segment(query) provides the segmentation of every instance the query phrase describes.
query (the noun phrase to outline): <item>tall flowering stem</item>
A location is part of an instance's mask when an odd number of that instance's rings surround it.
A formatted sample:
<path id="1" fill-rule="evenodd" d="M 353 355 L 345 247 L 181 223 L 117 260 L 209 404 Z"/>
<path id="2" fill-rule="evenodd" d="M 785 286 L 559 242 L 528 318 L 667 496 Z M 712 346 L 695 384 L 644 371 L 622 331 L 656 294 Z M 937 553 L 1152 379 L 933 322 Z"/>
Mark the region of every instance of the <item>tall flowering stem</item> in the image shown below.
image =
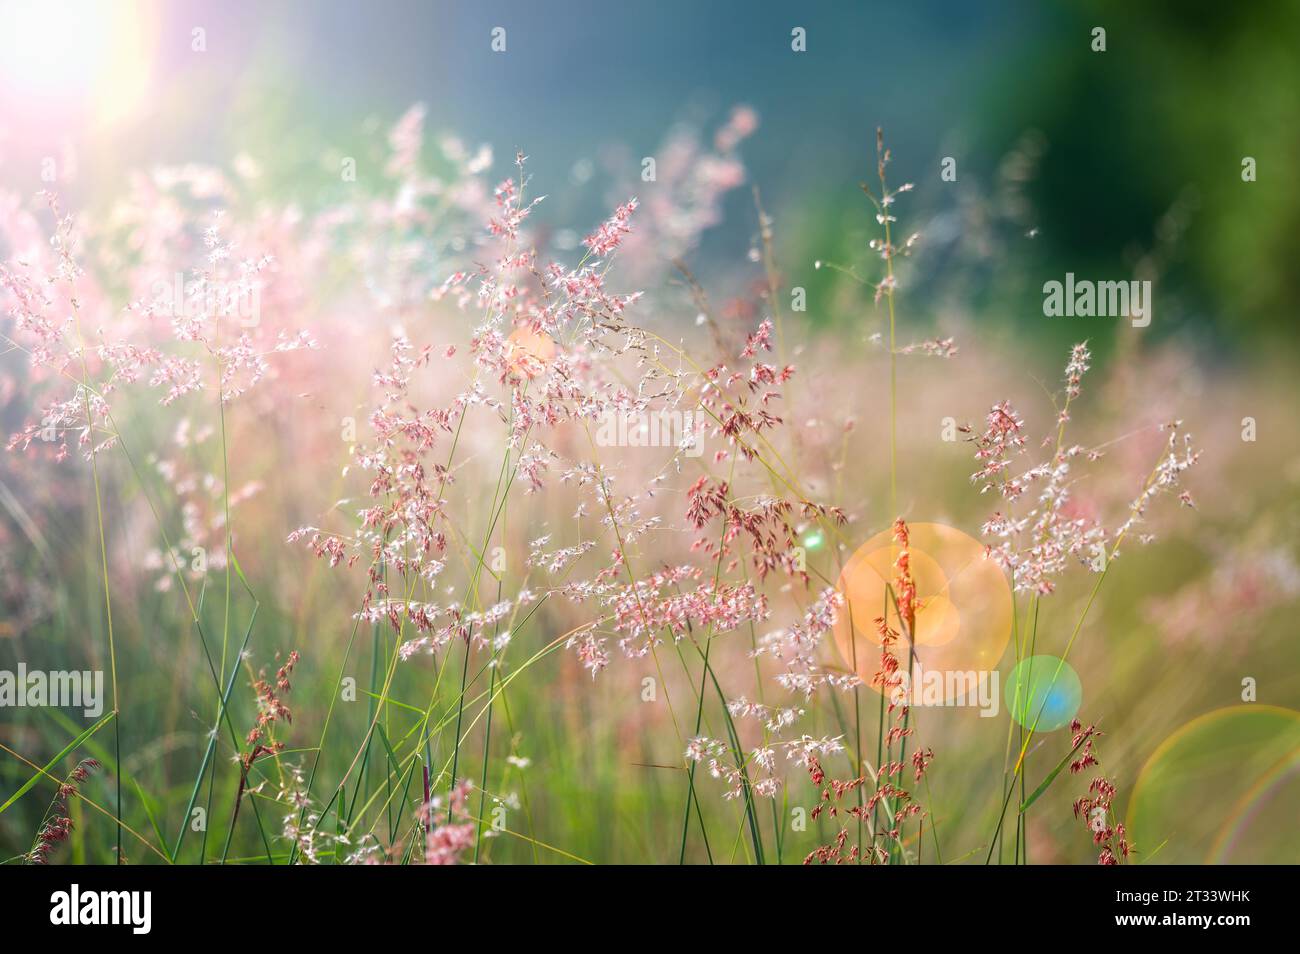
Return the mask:
<path id="1" fill-rule="evenodd" d="M 1025 452 L 1024 423 L 1007 401 L 992 407 L 985 432 L 972 438 L 979 466 L 971 481 L 983 484 L 982 491 L 996 490 L 1008 503 L 1019 498 L 1034 486 L 1041 486 L 1037 507 L 1018 519 L 997 513 L 984 525 L 984 533 L 1003 541 L 988 548 L 989 555 L 1011 571 L 1014 588 L 1033 591 L 1031 646 L 1036 642 L 1038 601 L 1055 590 L 1054 579 L 1073 561 L 1090 568 L 1097 576 L 1060 656 L 1046 692 L 1051 692 L 1084 625 L 1104 581 L 1130 533 L 1145 543 L 1152 538 L 1136 531 L 1153 499 L 1164 494 L 1174 494 L 1184 506 L 1194 506 L 1190 493 L 1180 487 L 1182 476 L 1200 457 L 1178 419 L 1158 426 L 1168 434 L 1165 447 L 1130 506 L 1125 520 L 1111 535 L 1104 527 L 1080 518 L 1065 517 L 1071 482 L 1071 462 L 1077 458 L 1098 459 L 1102 450 L 1064 446 L 1064 430 L 1072 401 L 1079 396 L 1081 378 L 1088 369 L 1090 356 L 1085 342 L 1073 347 L 1065 372 L 1065 401 L 1058 413 L 1056 442 L 1051 461 L 1032 466 L 1017 475 L 1011 471 L 1016 458 Z M 1024 764 L 1042 714 L 1041 707 L 1031 723 L 1023 728 L 1009 785 L 1005 783 L 1002 806 L 986 858 L 988 864 L 999 845 L 1008 807 L 1018 784 L 1024 795 Z M 1024 837 L 1023 814 L 1017 814 L 1017 860 L 1021 859 Z M 1028 546 L 1020 547 L 1021 533 L 1032 527 Z"/>

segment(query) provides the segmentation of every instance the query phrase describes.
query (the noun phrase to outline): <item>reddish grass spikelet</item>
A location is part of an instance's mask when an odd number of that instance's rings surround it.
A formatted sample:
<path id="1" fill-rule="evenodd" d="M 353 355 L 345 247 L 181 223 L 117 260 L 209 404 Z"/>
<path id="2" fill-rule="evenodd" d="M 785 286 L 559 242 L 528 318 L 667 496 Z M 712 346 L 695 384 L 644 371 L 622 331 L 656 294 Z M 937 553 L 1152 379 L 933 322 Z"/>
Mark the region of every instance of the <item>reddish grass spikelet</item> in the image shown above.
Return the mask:
<path id="1" fill-rule="evenodd" d="M 55 795 L 47 809 L 32 846 L 24 857 L 24 864 L 48 865 L 51 855 L 57 846 L 70 838 L 73 832 L 74 826 L 69 809 L 69 804 L 80 792 L 81 788 L 93 772 L 99 768 L 99 762 L 92 758 L 80 760 L 60 784 Z"/>
<path id="2" fill-rule="evenodd" d="M 817 819 L 824 815 L 839 822 L 839 828 L 833 840 L 814 849 L 804 859 L 803 864 L 853 864 L 861 858 L 872 864 L 887 864 L 891 856 L 891 843 L 899 845 L 902 825 L 907 819 L 925 815 L 923 809 L 912 801 L 911 794 L 886 779 L 902 771 L 902 765 L 882 766 L 874 779 L 868 774 L 845 780 L 829 779 L 816 755 L 808 755 L 805 764 L 813 784 L 819 788 L 817 804 L 810 813 L 810 818 Z M 871 840 L 860 853 L 858 844 L 849 844 L 850 833 L 848 822 L 857 820 L 866 828 Z M 918 781 L 933 754 L 927 751 L 919 761 L 915 776 Z M 866 799 L 855 798 L 858 791 L 875 787 Z M 876 829 L 874 820 L 879 817 L 884 825 Z M 855 796 L 852 804 L 844 804 L 847 796 Z M 877 817 L 877 808 L 885 811 Z"/>
<path id="3" fill-rule="evenodd" d="M 1075 800 L 1072 807 L 1074 817 L 1082 822 L 1090 831 L 1094 845 L 1099 849 L 1098 864 L 1105 866 L 1116 865 L 1126 862 L 1135 849 L 1129 840 L 1125 826 L 1116 820 L 1113 805 L 1117 792 L 1113 783 L 1104 776 L 1097 776 L 1090 782 L 1087 795 Z M 1083 726 L 1078 719 L 1071 721 L 1072 748 L 1077 749 L 1082 745 L 1078 758 L 1072 760 L 1070 766 L 1071 772 L 1077 774 L 1100 762 L 1094 753 L 1093 740 L 1102 734 L 1092 725 Z"/>

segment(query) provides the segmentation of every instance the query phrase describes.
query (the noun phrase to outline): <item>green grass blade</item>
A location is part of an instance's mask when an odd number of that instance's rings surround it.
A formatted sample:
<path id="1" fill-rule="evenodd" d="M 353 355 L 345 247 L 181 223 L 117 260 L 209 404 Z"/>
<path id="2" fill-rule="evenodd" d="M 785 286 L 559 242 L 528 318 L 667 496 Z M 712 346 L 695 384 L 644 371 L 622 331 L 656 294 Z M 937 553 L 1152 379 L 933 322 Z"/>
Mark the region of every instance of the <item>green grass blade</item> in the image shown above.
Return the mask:
<path id="1" fill-rule="evenodd" d="M 53 758 L 38 772 L 34 775 L 7 800 L 0 807 L 0 815 L 33 787 L 43 777 L 47 775 L 52 767 L 110 722 L 115 717 L 115 713 L 110 713 L 79 735 Z"/>
<path id="2" fill-rule="evenodd" d="M 1023 814 L 1050 786 L 1082 745 L 1087 736 L 1085 734 L 1080 740 L 1062 759 L 1056 766 L 1034 790 L 1019 808 L 1019 813 Z"/>

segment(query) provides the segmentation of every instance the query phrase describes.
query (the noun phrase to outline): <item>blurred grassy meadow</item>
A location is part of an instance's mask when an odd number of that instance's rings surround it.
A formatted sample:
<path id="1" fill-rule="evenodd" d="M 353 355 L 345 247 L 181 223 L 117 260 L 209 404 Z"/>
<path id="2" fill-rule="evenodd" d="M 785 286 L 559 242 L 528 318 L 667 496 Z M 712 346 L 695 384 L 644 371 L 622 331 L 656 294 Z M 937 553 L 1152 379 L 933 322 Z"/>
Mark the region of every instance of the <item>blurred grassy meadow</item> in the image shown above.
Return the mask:
<path id="1" fill-rule="evenodd" d="M 784 5 L 410 4 L 30 4 L 0 1 L 10 32 L 0 62 L 0 428 L 39 435 L 0 455 L 0 671 L 104 671 L 107 700 L 93 719 L 74 706 L 0 706 L 0 858 L 21 864 L 64 809 L 72 832 L 51 843 L 50 862 L 131 862 L 796 863 L 864 827 L 843 810 L 880 790 L 878 741 L 894 719 L 813 617 L 857 548 L 895 524 L 943 524 L 992 546 L 984 525 L 1008 505 L 971 478 L 991 407 L 1009 401 L 1027 436 L 1015 473 L 1053 456 L 1072 345 L 1087 341 L 1091 363 L 1068 407 L 1067 519 L 1116 531 L 1168 452 L 1163 424 L 1179 421 L 1200 455 L 1173 492 L 1154 497 L 1104 575 L 1073 551 L 1046 594 L 1015 593 L 1015 629 L 995 665 L 1004 686 L 1022 655 L 1068 657 L 1100 766 L 1053 773 L 1083 751 L 1068 728 L 1040 731 L 960 706 L 912 706 L 894 782 L 921 811 L 878 840 L 888 863 L 1097 863 L 1099 844 L 1075 805 L 1100 773 L 1118 790 L 1102 822 L 1125 825 L 1134 863 L 1294 862 L 1300 745 L 1297 350 L 1290 238 L 1300 225 L 1298 8 L 1279 1 L 1242 13 L 1211 3 L 1000 4 L 977 14 L 961 3 Z M 177 276 L 234 276 L 251 268 L 260 296 L 253 324 L 229 314 L 185 337 L 155 301 Z M 1153 321 L 1044 315 L 1043 283 L 1065 276 L 1153 282 Z M 595 410 L 643 400 L 704 418 L 702 452 L 597 441 Z M 575 294 L 545 269 L 553 259 L 577 270 L 595 256 L 604 295 L 644 294 L 538 333 L 518 317 Z M 752 520 L 774 499 L 793 504 L 752 540 L 743 526 L 687 519 L 701 479 Z M 391 505 L 406 480 L 418 489 L 381 518 L 407 545 L 379 560 L 357 512 Z M 781 423 L 751 428 L 752 459 L 714 423 L 762 400 Z M 883 260 L 876 127 L 891 151 L 892 247 L 916 246 Z M 807 695 L 783 679 L 800 625 L 812 630 L 817 688 Z M 385 598 L 434 607 L 457 622 L 443 642 L 402 611 L 386 619 Z M 799 740 L 834 739 L 818 756 L 829 780 L 870 779 L 832 800 L 812 778 Z M 582 245 L 632 195 L 639 203 L 608 256 Z M 101 764 L 61 803 L 57 786 L 87 757 Z M 658 634 L 635 631 L 646 600 L 663 609 Z M 799 561 L 756 572 L 757 558 L 798 548 Z M 721 741 L 697 762 L 684 755 L 695 738 Z M 62 232 L 43 189 L 76 221 Z M 752 345 L 770 318 L 770 351 Z"/>

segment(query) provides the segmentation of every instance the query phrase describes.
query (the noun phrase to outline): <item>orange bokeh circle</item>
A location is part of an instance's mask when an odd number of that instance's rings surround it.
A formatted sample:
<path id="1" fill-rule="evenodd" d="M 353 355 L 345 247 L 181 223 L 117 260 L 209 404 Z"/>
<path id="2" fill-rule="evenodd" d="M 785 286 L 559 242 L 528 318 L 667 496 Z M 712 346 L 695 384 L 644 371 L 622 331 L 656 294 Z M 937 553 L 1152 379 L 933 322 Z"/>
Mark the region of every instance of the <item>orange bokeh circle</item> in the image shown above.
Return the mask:
<path id="1" fill-rule="evenodd" d="M 996 668 L 1010 639 L 1013 609 L 1012 595 L 1004 571 L 986 555 L 984 546 L 969 535 L 941 523 L 909 523 L 909 562 L 917 596 L 916 624 L 914 633 L 916 666 L 924 672 L 989 672 Z M 892 530 L 885 530 L 858 548 L 844 567 L 836 585 L 845 602 L 834 626 L 835 645 L 844 661 L 869 686 L 880 667 L 880 637 L 875 620 L 884 614 L 895 631 L 903 632 L 894 603 L 886 595 L 897 574 L 895 563 L 902 548 L 893 538 Z M 893 649 L 906 671 L 909 646 L 901 635 Z"/>
<path id="2" fill-rule="evenodd" d="M 553 359 L 556 351 L 556 343 L 546 332 L 524 325 L 515 328 L 509 336 L 506 349 L 507 359 L 511 368 L 516 372 L 531 378 L 538 376 Z"/>

